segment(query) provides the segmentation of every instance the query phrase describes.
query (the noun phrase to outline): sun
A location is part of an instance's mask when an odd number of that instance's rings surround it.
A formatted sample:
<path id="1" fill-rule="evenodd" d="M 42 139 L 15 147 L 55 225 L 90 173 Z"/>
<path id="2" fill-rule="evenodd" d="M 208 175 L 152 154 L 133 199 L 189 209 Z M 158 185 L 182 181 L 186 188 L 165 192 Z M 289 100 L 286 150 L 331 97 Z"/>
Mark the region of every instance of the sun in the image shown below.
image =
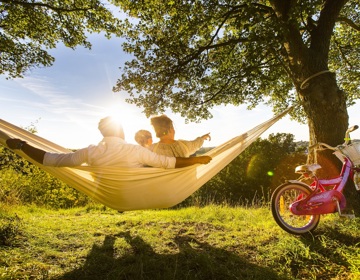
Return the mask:
<path id="1" fill-rule="evenodd" d="M 120 125 L 126 122 L 126 113 L 125 111 L 126 109 L 124 105 L 124 102 L 121 102 L 120 98 L 118 98 L 114 96 L 114 98 L 110 98 L 112 99 L 105 102 L 107 103 L 102 104 L 101 109 L 99 112 L 99 115 L 100 119 L 109 118 L 111 118 L 112 122 Z"/>
<path id="2" fill-rule="evenodd" d="M 106 111 L 107 111 L 107 116 L 111 117 L 118 122 L 123 122 L 126 118 L 126 113 L 123 106 L 120 104 L 114 104 L 110 105 Z"/>
<path id="3" fill-rule="evenodd" d="M 141 108 L 138 107 L 133 104 L 126 103 L 126 102 L 122 97 L 114 96 L 111 102 L 107 103 L 104 108 L 102 112 L 102 118 L 109 116 L 113 118 L 121 124 L 124 130 L 125 140 L 129 143 L 133 144 L 137 144 L 134 138 L 137 131 L 144 130 L 153 131 L 149 118 L 146 117 Z"/>

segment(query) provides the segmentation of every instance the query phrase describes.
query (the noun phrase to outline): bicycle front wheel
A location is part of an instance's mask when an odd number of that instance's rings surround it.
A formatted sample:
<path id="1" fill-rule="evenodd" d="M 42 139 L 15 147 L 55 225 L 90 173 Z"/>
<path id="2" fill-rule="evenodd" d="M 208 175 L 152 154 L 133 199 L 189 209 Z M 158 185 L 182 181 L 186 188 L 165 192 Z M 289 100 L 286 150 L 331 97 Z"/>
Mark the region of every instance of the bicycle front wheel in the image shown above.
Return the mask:
<path id="1" fill-rule="evenodd" d="M 271 198 L 271 202 L 272 214 L 277 224 L 284 230 L 291 234 L 300 235 L 315 230 L 320 220 L 320 215 L 297 215 L 293 214 L 290 210 L 290 205 L 296 201 L 303 199 L 308 196 L 311 192 L 310 187 L 304 184 L 298 183 L 293 183 L 289 182 L 279 186 L 273 193 Z"/>

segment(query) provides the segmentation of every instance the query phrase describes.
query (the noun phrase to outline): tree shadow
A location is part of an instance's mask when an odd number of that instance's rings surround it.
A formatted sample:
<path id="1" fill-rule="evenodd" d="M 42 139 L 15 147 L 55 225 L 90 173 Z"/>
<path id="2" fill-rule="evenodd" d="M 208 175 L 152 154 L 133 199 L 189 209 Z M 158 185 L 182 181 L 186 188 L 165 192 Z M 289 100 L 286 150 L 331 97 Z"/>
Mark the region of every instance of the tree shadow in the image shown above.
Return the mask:
<path id="1" fill-rule="evenodd" d="M 78 280 L 125 279 L 129 280 L 152 279 L 150 280 L 162 279 L 166 280 L 171 279 L 177 279 L 181 280 L 190 279 L 222 280 L 241 279 L 280 279 L 289 280 L 284 276 L 278 275 L 276 272 L 269 268 L 257 265 L 248 261 L 247 256 L 240 256 L 226 250 L 217 248 L 210 245 L 206 242 L 202 242 L 189 235 L 179 234 L 171 241 L 164 245 L 171 249 L 168 253 L 158 253 L 147 243 L 140 236 L 133 236 L 128 232 L 122 232 L 117 235 L 106 235 L 102 245 L 94 244 L 83 265 L 55 279 Z M 120 254 L 115 245 L 116 242 L 126 242 L 128 249 Z"/>
<path id="2" fill-rule="evenodd" d="M 359 246 L 360 238 L 356 237 L 349 233 L 349 234 L 341 232 L 333 228 L 325 227 L 325 229 L 316 231 L 316 235 L 308 234 L 301 237 L 301 241 L 307 246 L 309 247 L 311 251 L 315 252 L 322 257 L 324 261 L 329 260 L 333 266 L 337 265 L 340 267 L 351 267 L 351 265 L 348 261 L 346 257 L 342 252 L 341 247 L 348 247 L 348 250 L 352 248 L 355 250 Z"/>

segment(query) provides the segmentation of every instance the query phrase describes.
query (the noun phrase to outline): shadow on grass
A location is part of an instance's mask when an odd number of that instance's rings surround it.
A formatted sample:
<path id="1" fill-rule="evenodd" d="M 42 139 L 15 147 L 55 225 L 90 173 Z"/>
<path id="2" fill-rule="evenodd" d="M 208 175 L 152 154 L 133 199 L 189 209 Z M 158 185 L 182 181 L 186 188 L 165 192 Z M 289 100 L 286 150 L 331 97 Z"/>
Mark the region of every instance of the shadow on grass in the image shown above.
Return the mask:
<path id="1" fill-rule="evenodd" d="M 351 265 L 347 260 L 346 255 L 343 254 L 341 248 L 350 247 L 354 247 L 354 248 L 359 246 L 360 238 L 354 236 L 350 233 L 344 233 L 330 227 L 325 227 L 325 230 L 318 230 L 315 235 L 311 235 L 311 234 L 303 236 L 301 239 L 304 244 L 309 247 L 311 251 L 315 252 L 319 255 L 323 256 L 324 259 L 330 260 L 335 265 L 350 267 Z M 349 250 L 349 248 L 346 249 Z"/>
<path id="2" fill-rule="evenodd" d="M 152 279 L 150 280 L 162 279 L 166 280 L 171 279 L 207 279 L 225 280 L 234 279 L 288 279 L 278 275 L 269 268 L 259 266 L 248 261 L 245 256 L 240 256 L 225 250 L 214 247 L 205 242 L 200 242 L 192 236 L 186 235 L 179 235 L 175 237 L 173 241 L 166 244 L 174 253 L 156 253 L 151 246 L 138 236 L 131 236 L 129 232 L 124 232 L 116 235 L 110 235 L 106 236 L 102 245 L 94 244 L 83 266 L 67 273 L 57 278 L 58 279 L 94 280 L 111 279 L 125 279 L 129 280 Z M 125 241 L 127 245 L 127 249 L 120 254 L 118 249 L 115 244 L 118 241 Z"/>

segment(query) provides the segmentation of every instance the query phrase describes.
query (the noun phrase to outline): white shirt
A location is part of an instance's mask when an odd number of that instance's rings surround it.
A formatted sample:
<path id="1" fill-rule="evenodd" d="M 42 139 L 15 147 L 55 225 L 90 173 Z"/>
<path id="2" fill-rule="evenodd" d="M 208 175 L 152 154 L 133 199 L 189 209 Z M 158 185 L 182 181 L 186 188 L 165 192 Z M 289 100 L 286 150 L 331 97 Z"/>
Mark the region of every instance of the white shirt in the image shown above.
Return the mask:
<path id="1" fill-rule="evenodd" d="M 117 137 L 104 137 L 102 141 L 97 146 L 91 145 L 86 148 L 80 149 L 72 153 L 63 154 L 53 153 L 45 153 L 43 164 L 46 166 L 67 167 L 78 166 L 85 163 L 92 166 L 105 166 L 128 167 L 138 167 L 149 166 L 163 168 L 175 168 L 176 158 L 174 157 L 168 157 L 156 154 L 141 146 L 130 144 L 121 138 Z"/>

